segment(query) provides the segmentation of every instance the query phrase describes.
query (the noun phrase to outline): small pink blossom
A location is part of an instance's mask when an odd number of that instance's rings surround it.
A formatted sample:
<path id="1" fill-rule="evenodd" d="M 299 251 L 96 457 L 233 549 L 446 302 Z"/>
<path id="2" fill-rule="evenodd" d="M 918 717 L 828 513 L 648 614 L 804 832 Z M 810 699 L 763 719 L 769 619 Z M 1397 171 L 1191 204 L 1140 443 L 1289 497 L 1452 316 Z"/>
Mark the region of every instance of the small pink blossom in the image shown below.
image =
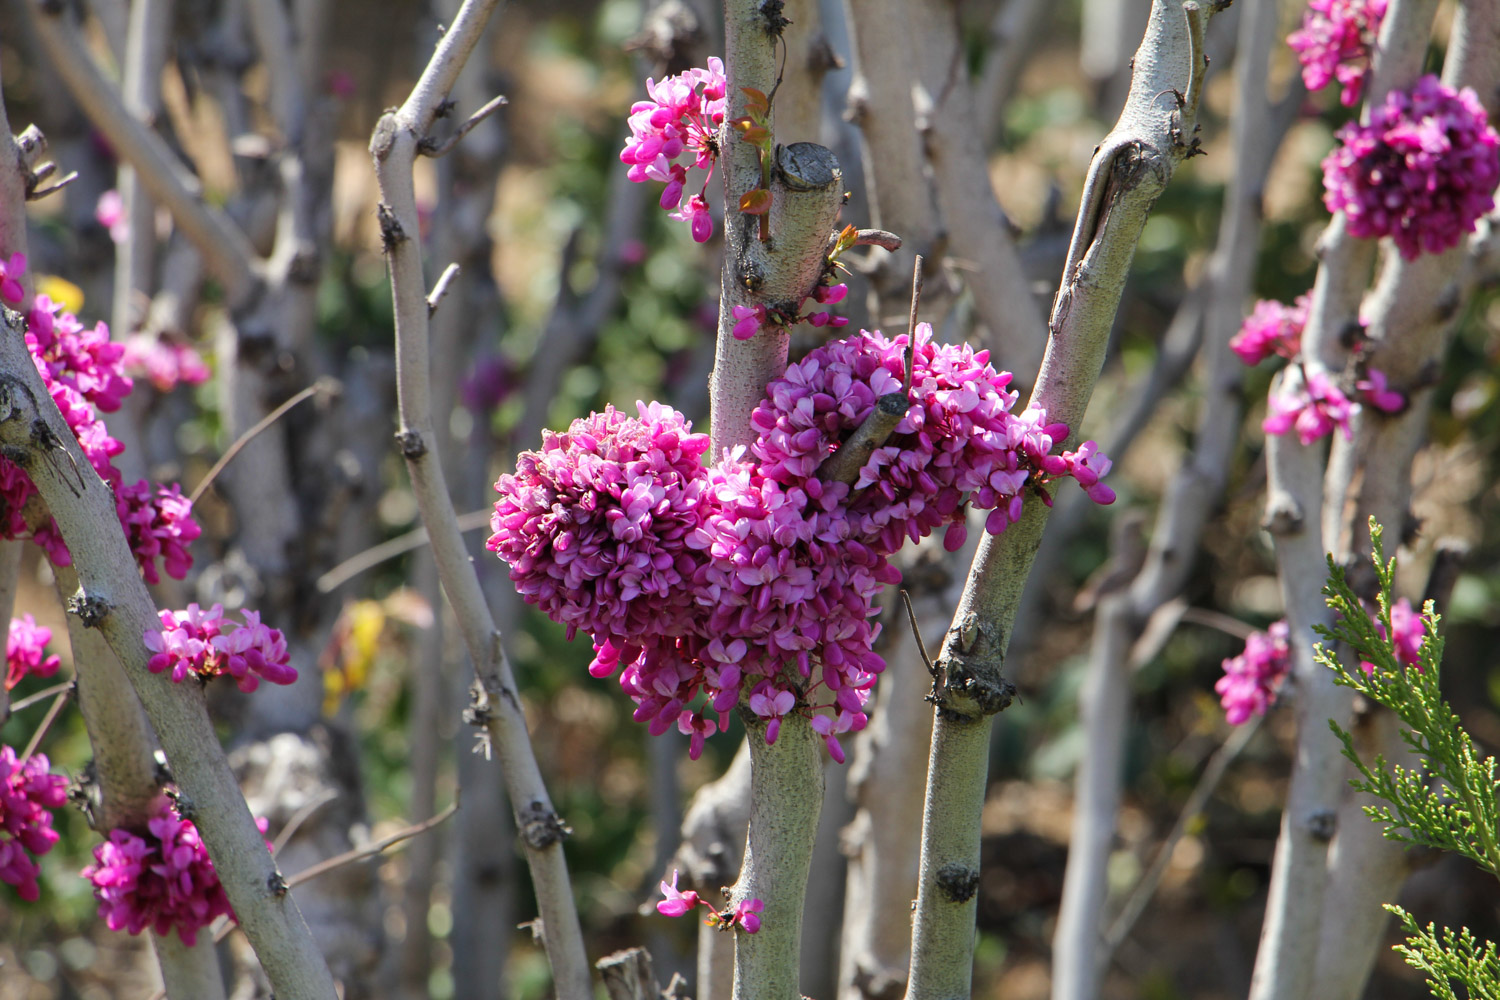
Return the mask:
<path id="1" fill-rule="evenodd" d="M 147 379 L 158 392 L 169 393 L 179 384 L 197 385 L 207 380 L 211 373 L 202 356 L 192 347 L 164 334 L 156 336 L 138 332 L 125 341 L 122 362 L 125 371 L 133 377 Z"/>
<path id="2" fill-rule="evenodd" d="M 1388 0 L 1310 0 L 1301 27 L 1288 37 L 1288 44 L 1296 52 L 1301 63 L 1304 83 L 1311 92 L 1319 90 L 1335 78 L 1342 84 L 1341 103 L 1351 108 L 1358 102 L 1380 25 L 1386 11 Z"/>
<path id="3" fill-rule="evenodd" d="M 116 189 L 110 189 L 103 192 L 98 199 L 95 210 L 95 217 L 98 222 L 109 230 L 112 241 L 120 245 L 129 239 L 129 222 L 125 210 L 122 196 Z"/>
<path id="4" fill-rule="evenodd" d="M 1352 435 L 1349 421 L 1359 408 L 1359 404 L 1351 402 L 1324 372 L 1314 371 L 1304 378 L 1296 373 L 1295 367 L 1287 370 L 1288 379 L 1279 392 L 1273 393 L 1270 399 L 1270 413 L 1262 422 L 1264 433 L 1279 435 L 1295 428 L 1300 442 L 1306 446 L 1328 434 L 1337 426 L 1348 440 Z"/>
<path id="5" fill-rule="evenodd" d="M 735 909 L 730 923 L 738 926 L 748 934 L 754 934 L 760 929 L 762 921 L 760 914 L 763 909 L 763 903 L 759 898 L 742 901 Z"/>
<path id="6" fill-rule="evenodd" d="M 1426 633 L 1423 619 L 1407 598 L 1400 598 L 1391 605 L 1390 616 L 1395 638 L 1393 644 L 1396 661 L 1401 667 L 1418 667 L 1421 659 L 1421 647 Z M 1371 617 L 1375 624 L 1377 633 L 1383 638 L 1387 637 L 1386 628 L 1371 608 Z M 1361 661 L 1361 666 L 1367 674 L 1374 673 L 1376 665 L 1368 661 Z"/>
<path id="7" fill-rule="evenodd" d="M 47 657 L 45 648 L 53 636 L 50 629 L 37 625 L 33 616 L 28 613 L 19 618 L 14 618 L 10 623 L 6 649 L 7 671 L 4 688 L 11 691 L 24 677 L 31 676 L 45 678 L 54 675 L 60 666 L 60 657 L 55 654 Z"/>
<path id="8" fill-rule="evenodd" d="M 186 946 L 196 945 L 198 932 L 219 916 L 235 917 L 214 866 L 194 824 L 178 815 L 167 799 L 162 799 L 157 815 L 149 820 L 144 831 L 116 828 L 94 851 L 95 861 L 80 872 L 93 886 L 99 913 L 111 930 L 124 930 L 135 936 L 150 927 L 161 936 L 175 931 Z M 267 828 L 265 819 L 256 820 L 263 834 Z"/>
<path id="9" fill-rule="evenodd" d="M 60 837 L 52 827 L 52 811 L 62 807 L 66 801 L 67 778 L 49 773 L 49 760 L 38 752 L 21 761 L 11 746 L 0 746 L 0 881 L 16 887 L 21 899 L 32 902 L 39 898 L 38 874 L 40 870 L 35 857 L 48 853 Z"/>
<path id="10" fill-rule="evenodd" d="M 628 120 L 632 133 L 619 157 L 629 167 L 628 178 L 636 183 L 652 180 L 667 184 L 659 204 L 674 218 L 689 222 L 695 242 L 707 242 L 712 232 L 712 219 L 703 195 L 718 155 L 718 132 L 727 110 L 726 85 L 722 61 L 711 56 L 706 69 L 695 68 L 657 82 L 648 78 L 645 85 L 650 100 L 635 102 Z M 707 172 L 699 193 L 690 197 L 686 209 L 676 211 L 686 189 L 688 164 L 674 162 L 685 153 L 692 154 L 691 168 Z"/>
<path id="11" fill-rule="evenodd" d="M 22 281 L 27 268 L 27 257 L 20 253 L 13 253 L 8 260 L 0 259 L 0 299 L 13 306 L 19 306 L 23 301 L 25 294 Z"/>
<path id="12" fill-rule="evenodd" d="M 1265 632 L 1254 632 L 1247 638 L 1244 650 L 1238 655 L 1223 661 L 1224 676 L 1216 683 L 1215 690 L 1220 694 L 1227 721 L 1233 725 L 1241 725 L 1253 715 L 1263 715 L 1274 700 L 1290 669 L 1289 627 L 1284 620 L 1271 624 Z"/>
<path id="13" fill-rule="evenodd" d="M 667 917 L 679 917 L 686 914 L 699 904 L 701 898 L 693 890 L 679 891 L 677 887 L 679 872 L 674 869 L 671 883 L 662 880 L 660 888 L 665 898 L 656 904 L 657 911 Z"/>
<path id="14" fill-rule="evenodd" d="M 201 534 L 201 528 L 192 516 L 190 500 L 182 495 L 176 483 L 170 486 L 153 485 L 145 479 L 133 484 L 116 486 L 117 513 L 144 579 L 151 585 L 159 582 L 158 559 L 168 576 L 181 581 L 193 565 L 187 546 Z"/>
<path id="15" fill-rule="evenodd" d="M 282 632 L 261 624 L 258 611 L 243 611 L 244 623 L 237 623 L 224 616 L 222 605 L 216 604 L 206 611 L 194 602 L 184 611 L 160 611 L 162 629 L 145 632 L 143 642 L 154 655 L 148 660 L 148 669 L 154 673 L 170 670 L 171 679 L 178 684 L 194 676 L 206 681 L 223 673 L 233 677 L 241 691 L 252 692 L 262 680 L 283 685 L 294 683 L 299 673 L 291 666 L 287 645 Z"/>
<path id="16" fill-rule="evenodd" d="M 767 317 L 767 311 L 763 305 L 750 306 L 736 305 L 732 307 L 732 317 L 735 321 L 732 332 L 734 338 L 740 340 L 750 339 L 765 324 Z"/>
<path id="17" fill-rule="evenodd" d="M 1307 321 L 1310 297 L 1305 294 L 1298 297 L 1291 306 L 1272 300 L 1259 300 L 1240 329 L 1230 341 L 1229 346 L 1245 365 L 1255 365 L 1273 355 L 1291 359 L 1300 352 L 1300 339 Z"/>
<path id="18" fill-rule="evenodd" d="M 1386 375 L 1378 369 L 1371 368 L 1368 372 L 1367 378 L 1356 382 L 1356 389 L 1362 393 L 1364 399 L 1377 409 L 1390 414 L 1398 413 L 1405 409 L 1407 402 L 1405 395 L 1398 391 L 1389 388 Z"/>

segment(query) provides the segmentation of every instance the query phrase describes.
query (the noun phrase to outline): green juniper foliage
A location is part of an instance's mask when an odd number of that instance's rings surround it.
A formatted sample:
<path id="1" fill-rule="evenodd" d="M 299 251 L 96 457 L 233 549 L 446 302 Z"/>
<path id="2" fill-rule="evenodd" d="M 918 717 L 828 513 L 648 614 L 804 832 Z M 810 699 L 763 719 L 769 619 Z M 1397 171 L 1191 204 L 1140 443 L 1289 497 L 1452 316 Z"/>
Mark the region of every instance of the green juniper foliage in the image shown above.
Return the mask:
<path id="1" fill-rule="evenodd" d="M 1382 803 L 1363 807 L 1367 816 L 1384 827 L 1384 836 L 1395 841 L 1459 852 L 1500 877 L 1500 818 L 1497 814 L 1495 758 L 1482 755 L 1439 690 L 1439 667 L 1444 647 L 1432 601 L 1423 610 L 1424 631 L 1418 664 L 1411 670 L 1402 669 L 1397 660 L 1391 614 L 1395 560 L 1384 558 L 1381 527 L 1371 519 L 1370 533 L 1378 585 L 1378 616 L 1374 620 L 1347 582 L 1344 571 L 1329 558 L 1330 579 L 1323 593 L 1337 617 L 1332 627 L 1318 630 L 1331 644 L 1317 646 L 1316 660 L 1336 672 L 1337 683 L 1394 712 L 1406 728 L 1402 738 L 1423 760 L 1420 770 L 1389 763 L 1380 755 L 1368 766 L 1357 754 L 1350 734 L 1330 720 L 1346 755 L 1361 775 L 1350 783 Z M 1410 937 L 1399 949 L 1409 965 L 1426 973 L 1435 998 L 1500 998 L 1500 962 L 1494 942 L 1479 943 L 1468 930 L 1422 928 L 1408 913 L 1393 905 L 1386 907 L 1401 918 Z M 1374 670 L 1345 668 L 1331 649 L 1340 642 Z M 1467 993 L 1455 994 L 1450 982 L 1462 983 Z"/>

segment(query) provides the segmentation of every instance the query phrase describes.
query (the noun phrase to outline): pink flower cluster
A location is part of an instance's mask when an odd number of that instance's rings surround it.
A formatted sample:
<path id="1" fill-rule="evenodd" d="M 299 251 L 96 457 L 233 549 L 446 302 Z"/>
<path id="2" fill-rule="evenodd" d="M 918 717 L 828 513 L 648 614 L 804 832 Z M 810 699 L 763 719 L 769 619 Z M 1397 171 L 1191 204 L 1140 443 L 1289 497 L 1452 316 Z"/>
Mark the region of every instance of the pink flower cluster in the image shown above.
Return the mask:
<path id="1" fill-rule="evenodd" d="M 1258 301 L 1238 332 L 1231 338 L 1229 346 L 1244 364 L 1253 366 L 1274 355 L 1290 359 L 1300 353 L 1302 332 L 1306 326 L 1310 297 L 1305 294 L 1298 297 L 1291 306 L 1272 300 Z"/>
<path id="2" fill-rule="evenodd" d="M 660 886 L 664 899 L 656 904 L 657 911 L 667 917 L 681 917 L 701 905 L 711 910 L 709 924 L 723 928 L 739 927 L 749 934 L 755 934 L 761 928 L 763 904 L 760 899 L 748 899 L 730 910 L 719 912 L 692 890 L 682 891 L 677 888 L 678 871 L 674 870 L 671 882 L 661 881 Z"/>
<path id="3" fill-rule="evenodd" d="M 6 652 L 7 669 L 4 687 L 8 691 L 14 689 L 21 680 L 28 676 L 44 678 L 53 676 L 61 665 L 59 655 L 46 655 L 45 646 L 51 641 L 52 633 L 50 629 L 37 625 L 33 616 L 28 613 L 19 618 L 13 618 L 9 627 Z"/>
<path id="4" fill-rule="evenodd" d="M 1223 660 L 1224 676 L 1216 682 L 1215 689 L 1220 695 L 1227 721 L 1233 725 L 1242 724 L 1253 715 L 1263 715 L 1272 703 L 1290 668 L 1289 627 L 1284 619 L 1271 624 L 1265 632 L 1254 632 L 1248 638 L 1244 649 L 1239 655 Z"/>
<path id="5" fill-rule="evenodd" d="M 1304 83 L 1310 91 L 1318 91 L 1336 78 L 1342 86 L 1341 103 L 1349 108 L 1358 103 L 1381 22 L 1385 14 L 1388 0 L 1310 0 L 1302 25 L 1287 38 L 1288 45 L 1296 52 L 1301 63 Z"/>
<path id="6" fill-rule="evenodd" d="M 167 573 L 180 580 L 192 563 L 183 544 L 197 537 L 200 530 L 191 517 L 189 505 L 176 488 L 152 487 L 144 481 L 128 487 L 112 461 L 125 447 L 109 434 L 99 412 L 116 412 L 134 385 L 124 370 L 126 348 L 110 340 L 108 328 L 102 323 L 86 330 L 76 317 L 44 295 L 35 296 L 27 313 L 26 342 L 49 392 L 96 473 L 117 491 L 117 507 L 147 582 L 158 582 L 155 560 L 163 556 Z M 10 460 L 0 456 L 0 538 L 31 538 L 44 548 L 54 564 L 71 565 L 71 556 L 53 520 L 27 508 L 38 492 L 28 475 Z M 0 265 L 0 299 L 12 306 L 20 306 L 25 293 L 19 280 L 28 266 L 24 255 L 16 254 Z"/>
<path id="7" fill-rule="evenodd" d="M 154 654 L 148 662 L 149 671 L 157 673 L 170 669 L 172 681 L 180 683 L 193 675 L 205 681 L 224 673 L 234 678 L 242 692 L 253 692 L 262 680 L 283 685 L 294 683 L 299 673 L 291 666 L 286 641 L 281 631 L 261 624 L 258 611 L 243 610 L 244 624 L 237 623 L 224 616 L 222 605 L 216 604 L 206 611 L 193 602 L 185 611 L 159 611 L 163 630 L 147 632 L 143 637 L 145 646 Z"/>
<path id="8" fill-rule="evenodd" d="M 16 887 L 22 900 L 35 901 L 39 896 L 37 856 L 47 853 L 60 837 L 52 827 L 52 811 L 66 803 L 66 777 L 49 774 L 49 762 L 45 755 L 35 753 L 23 761 L 18 760 L 15 752 L 10 746 L 0 746 L 0 881 Z"/>
<path id="9" fill-rule="evenodd" d="M 718 130 L 726 115 L 726 82 L 722 61 L 710 56 L 707 69 L 694 68 L 654 83 L 649 77 L 645 84 L 650 99 L 634 103 L 628 120 L 632 133 L 619 157 L 629 167 L 628 178 L 636 183 L 652 180 L 667 184 L 659 203 L 674 218 L 689 222 L 694 241 L 706 242 L 712 234 L 712 221 L 704 194 L 718 154 Z M 682 206 L 689 166 L 675 161 L 686 152 L 693 155 L 692 166 L 707 172 L 701 189 Z"/>
<path id="10" fill-rule="evenodd" d="M 806 322 L 817 328 L 827 327 L 836 328 L 848 325 L 848 317 L 838 316 L 827 310 L 808 313 L 789 320 L 785 317 L 779 317 L 762 305 L 748 306 L 735 304 L 732 308 L 732 316 L 736 322 L 732 330 L 734 338 L 740 340 L 750 339 L 764 326 L 782 324 L 789 322 Z M 831 306 L 840 302 L 847 296 L 848 286 L 842 283 L 830 285 L 821 284 L 815 287 L 810 297 L 817 303 Z"/>
<path id="11" fill-rule="evenodd" d="M 1027 490 L 1050 500 L 1044 486 L 1057 478 L 1074 477 L 1097 502 L 1115 497 L 1099 480 L 1110 466 L 1089 442 L 1071 453 L 1049 454 L 1068 429 L 1035 410 L 1014 415 L 1009 373 L 997 373 L 967 346 L 934 346 L 926 324 L 919 326 L 909 410 L 884 445 L 874 450 L 852 485 L 818 479 L 818 468 L 873 411 L 881 395 L 900 393 L 905 339 L 866 333 L 822 346 L 770 384 L 751 421 L 759 439 L 704 469 L 707 436 L 692 433 L 681 415 L 659 404 L 638 404 L 639 419 L 611 410 L 575 421 L 565 434 L 546 433 L 542 450 L 521 455 L 516 473 L 500 477 L 489 548 L 510 564 L 519 592 L 556 621 L 592 634 L 596 654 L 590 672 L 600 678 L 621 670 L 621 685 L 638 705 L 634 716 L 658 735 L 675 725 L 691 738 L 691 757 L 741 702 L 767 725 L 766 739 L 774 743 L 785 715 L 808 715 L 836 761 L 845 757 L 837 736 L 864 728 L 864 705 L 884 661 L 870 649 L 878 632 L 873 603 L 882 586 L 900 579 L 886 557 L 944 524 L 960 543 L 965 504 L 992 510 L 987 528 L 996 534 L 1018 517 Z"/>
<path id="12" fill-rule="evenodd" d="M 964 502 L 990 512 L 985 528 L 994 535 L 1019 518 L 1025 493 L 1030 488 L 1050 503 L 1045 484 L 1054 478 L 1075 477 L 1095 502 L 1111 504 L 1115 493 L 1098 481 L 1111 466 L 1090 441 L 1074 452 L 1049 454 L 1069 433 L 1065 424 L 1048 423 L 1044 412 L 1034 407 L 1015 415 L 1017 394 L 1006 389 L 1013 376 L 988 366 L 988 351 L 975 352 L 967 345 L 935 345 L 929 323 L 916 327 L 910 409 L 883 446 L 876 448 L 856 479 L 847 508 L 854 536 L 884 556 L 896 552 L 907 537 L 916 540 L 947 524 L 945 543 L 951 551 L 964 542 Z M 767 478 L 807 489 L 821 463 L 868 416 L 881 396 L 901 391 L 907 336 L 886 339 L 880 332 L 865 332 L 818 348 L 768 386 L 767 397 L 751 416 L 759 438 L 753 449 Z"/>
<path id="13" fill-rule="evenodd" d="M 1390 616 L 1395 638 L 1393 643 L 1396 662 L 1403 667 L 1416 667 L 1420 664 L 1422 643 L 1425 637 L 1425 629 L 1423 619 L 1406 598 L 1401 598 L 1391 605 Z M 1383 638 L 1388 637 L 1385 625 L 1379 621 L 1374 609 L 1369 609 L 1378 634 Z M 1377 669 L 1374 663 L 1361 660 L 1361 666 L 1368 675 Z"/>
<path id="14" fill-rule="evenodd" d="M 1282 388 L 1270 397 L 1270 413 L 1262 422 L 1264 433 L 1279 435 L 1295 428 L 1300 443 L 1306 446 L 1328 434 L 1337 426 L 1347 439 L 1351 438 L 1350 418 L 1359 411 L 1359 404 L 1351 401 L 1326 373 L 1321 371 L 1306 372 L 1300 365 L 1285 370 Z"/>
<path id="15" fill-rule="evenodd" d="M 123 365 L 126 372 L 135 378 L 145 377 L 158 392 L 169 393 L 180 384 L 195 385 L 205 382 L 211 374 L 206 362 L 196 349 L 166 334 L 154 335 L 137 332 L 124 342 Z"/>
<path id="16" fill-rule="evenodd" d="M 176 579 L 183 579 L 193 563 L 186 545 L 200 536 L 201 528 L 191 516 L 191 502 L 183 496 L 178 485 L 153 487 L 149 481 L 142 480 L 132 485 L 116 485 L 116 502 L 117 512 L 143 577 L 148 584 L 159 583 L 157 560 L 160 559 L 168 575 Z"/>
<path id="17" fill-rule="evenodd" d="M 149 927 L 162 936 L 175 930 L 184 945 L 195 946 L 198 932 L 220 916 L 235 917 L 212 861 L 193 823 L 179 816 L 165 798 L 157 815 L 149 820 L 144 835 L 121 827 L 111 831 L 107 840 L 94 848 L 95 862 L 82 870 L 81 875 L 93 884 L 99 914 L 111 930 L 125 930 L 134 936 Z M 263 834 L 267 822 L 257 820 Z"/>
<path id="18" fill-rule="evenodd" d="M 1331 212 L 1344 211 L 1351 235 L 1367 238 L 1390 236 L 1408 261 L 1425 252 L 1436 253 L 1458 245 L 1479 219 L 1494 207 L 1494 191 L 1500 180 L 1500 135 L 1487 123 L 1486 111 L 1471 88 L 1456 92 L 1430 74 L 1421 78 L 1410 92 L 1393 91 L 1371 115 L 1367 126 L 1352 121 L 1338 132 L 1339 143 L 1323 162 L 1325 204 Z"/>

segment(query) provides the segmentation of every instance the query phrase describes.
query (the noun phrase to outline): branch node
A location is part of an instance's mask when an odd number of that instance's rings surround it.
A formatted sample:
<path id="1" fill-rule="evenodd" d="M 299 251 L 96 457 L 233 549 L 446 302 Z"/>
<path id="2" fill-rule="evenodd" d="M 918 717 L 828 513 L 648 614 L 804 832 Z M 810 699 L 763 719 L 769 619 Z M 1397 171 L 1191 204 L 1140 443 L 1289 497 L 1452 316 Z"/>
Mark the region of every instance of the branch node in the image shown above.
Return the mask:
<path id="1" fill-rule="evenodd" d="M 477 110 L 446 139 L 439 140 L 432 136 L 426 136 L 418 142 L 417 149 L 420 154 L 433 158 L 440 158 L 450 152 L 474 128 L 501 107 L 508 103 L 507 98 L 502 95 L 494 98 Z M 445 101 L 439 108 L 437 117 L 443 117 L 447 109 L 451 109 L 453 102 Z"/>
<path id="2" fill-rule="evenodd" d="M 166 793 L 175 810 L 181 818 L 190 821 L 195 821 L 197 817 L 197 812 L 194 800 L 179 790 L 169 789 Z"/>
<path id="3" fill-rule="evenodd" d="M 521 811 L 518 818 L 522 837 L 525 843 L 534 850 L 543 850 L 556 844 L 572 833 L 571 828 L 548 806 L 540 801 L 533 801 Z"/>
<path id="4" fill-rule="evenodd" d="M 951 863 L 940 868 L 935 876 L 937 885 L 950 901 L 959 904 L 967 903 L 977 894 L 980 878 L 978 871 L 966 865 Z"/>
<path id="5" fill-rule="evenodd" d="M 1323 843 L 1331 842 L 1337 829 L 1337 817 L 1335 812 L 1331 810 L 1320 810 L 1313 813 L 1308 817 L 1307 824 L 1310 835 L 1316 840 Z"/>
<path id="6" fill-rule="evenodd" d="M 383 247 L 386 253 L 390 253 L 401 243 L 408 239 L 404 229 L 390 206 L 383 202 L 377 206 L 377 213 L 381 234 Z"/>
<path id="7" fill-rule="evenodd" d="M 85 628 L 98 628 L 115 607 L 104 597 L 80 592 L 67 600 L 67 612 L 76 615 Z"/>
<path id="8" fill-rule="evenodd" d="M 280 898 L 286 896 L 289 890 L 287 881 L 279 870 L 275 870 L 267 877 L 267 890 L 273 897 Z"/>
<path id="9" fill-rule="evenodd" d="M 428 449 L 421 435 L 416 431 L 408 429 L 398 432 L 395 436 L 399 448 L 404 458 L 408 460 L 414 461 L 423 457 L 427 454 Z"/>

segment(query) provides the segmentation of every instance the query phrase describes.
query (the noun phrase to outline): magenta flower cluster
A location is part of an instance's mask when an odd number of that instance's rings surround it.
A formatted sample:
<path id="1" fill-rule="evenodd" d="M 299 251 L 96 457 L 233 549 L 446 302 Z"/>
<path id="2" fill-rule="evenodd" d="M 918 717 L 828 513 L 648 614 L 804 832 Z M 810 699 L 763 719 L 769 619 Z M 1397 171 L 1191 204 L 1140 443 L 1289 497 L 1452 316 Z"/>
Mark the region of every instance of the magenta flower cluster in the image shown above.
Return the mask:
<path id="1" fill-rule="evenodd" d="M 749 899 L 728 910 L 717 911 L 693 890 L 682 891 L 677 888 L 678 871 L 674 870 L 671 882 L 662 881 L 659 886 L 664 898 L 656 904 L 657 911 L 667 917 L 679 917 L 685 915 L 701 905 L 710 910 L 709 924 L 724 929 L 739 928 L 750 934 L 757 933 L 762 923 L 763 902 L 759 899 Z"/>
<path id="2" fill-rule="evenodd" d="M 291 665 L 286 641 L 281 631 L 261 624 L 258 611 L 243 610 L 243 625 L 224 616 L 222 605 L 216 604 L 205 612 L 195 602 L 182 611 L 160 610 L 161 631 L 148 631 L 143 637 L 145 646 L 154 654 L 147 663 L 151 672 L 158 673 L 169 670 L 172 682 L 181 683 L 193 675 L 204 681 L 223 674 L 233 677 L 242 692 L 254 691 L 261 681 L 285 685 L 293 683 L 299 674 Z"/>
<path id="3" fill-rule="evenodd" d="M 27 328 L 25 338 L 45 385 L 96 473 L 115 489 L 117 508 L 144 577 L 151 583 L 159 582 L 157 563 L 160 559 L 168 575 L 181 580 L 192 564 L 185 545 L 200 534 L 187 502 L 175 487 L 154 487 L 144 480 L 128 487 L 112 461 L 125 447 L 110 435 L 100 413 L 116 412 L 134 384 L 125 373 L 126 347 L 112 341 L 103 322 L 87 330 L 75 316 L 43 294 L 35 296 L 26 312 Z M 44 548 L 54 564 L 71 565 L 71 556 L 53 520 L 35 510 L 36 487 L 22 468 L 0 456 L 0 538 L 31 538 Z M 0 299 L 16 308 L 23 304 L 24 290 L 20 280 L 28 267 L 25 255 L 15 254 L 0 264 Z"/>
<path id="4" fill-rule="evenodd" d="M 28 613 L 19 618 L 13 618 L 9 626 L 6 651 L 7 667 L 4 687 L 8 691 L 14 689 L 21 680 L 28 676 L 43 678 L 49 677 L 56 673 L 60 665 L 59 655 L 46 655 L 46 646 L 51 641 L 52 633 L 49 628 L 37 625 L 33 616 Z"/>
<path id="5" fill-rule="evenodd" d="M 639 183 L 650 180 L 666 184 L 659 205 L 673 217 L 689 223 L 694 241 L 706 242 L 712 234 L 712 220 L 704 194 L 718 155 L 718 132 L 727 111 L 726 80 L 721 59 L 710 57 L 706 69 L 694 68 L 654 83 L 649 77 L 645 84 L 650 99 L 633 104 L 628 122 L 632 133 L 619 157 L 628 167 L 629 180 Z M 688 182 L 688 165 L 677 161 L 684 153 L 692 155 L 691 166 L 707 172 L 699 192 L 682 201 Z"/>
<path id="6" fill-rule="evenodd" d="M 95 861 L 80 872 L 93 886 L 99 913 L 110 929 L 135 935 L 150 927 L 163 937 L 175 930 L 185 946 L 196 945 L 198 932 L 220 916 L 235 917 L 208 853 L 194 824 L 178 815 L 168 800 L 163 799 L 158 814 L 148 821 L 144 834 L 118 827 L 94 851 Z M 264 834 L 266 827 L 265 819 L 256 821 Z"/>
<path id="7" fill-rule="evenodd" d="M 1288 44 L 1296 53 L 1301 64 L 1304 83 L 1310 91 L 1320 90 L 1336 78 L 1342 86 L 1341 103 L 1349 108 L 1358 103 L 1381 22 L 1386 12 L 1388 0 L 1310 0 L 1300 28 L 1287 37 Z"/>
<path id="8" fill-rule="evenodd" d="M 207 365 L 196 349 L 166 334 L 155 335 L 137 332 L 124 342 L 122 361 L 125 372 L 135 378 L 146 378 L 158 392 L 169 393 L 180 384 L 194 385 L 204 383 L 211 374 Z"/>
<path id="9" fill-rule="evenodd" d="M 1284 619 L 1271 624 L 1265 632 L 1254 632 L 1247 638 L 1244 650 L 1237 656 L 1223 660 L 1224 675 L 1214 686 L 1231 725 L 1241 725 L 1253 715 L 1263 715 L 1274 701 L 1278 691 L 1290 669 L 1289 627 Z"/>
<path id="10" fill-rule="evenodd" d="M 708 437 L 693 433 L 680 414 L 659 404 L 638 404 L 638 419 L 612 409 L 578 420 L 563 434 L 545 433 L 542 450 L 521 455 L 516 473 L 500 477 L 489 548 L 507 562 L 520 593 L 556 621 L 594 637 L 594 676 L 621 672 L 620 684 L 638 705 L 634 716 L 658 735 L 675 725 L 689 736 L 691 757 L 741 703 L 766 724 L 766 739 L 774 743 L 783 718 L 794 712 L 807 716 L 836 761 L 845 759 L 838 737 L 866 725 L 864 706 L 884 661 L 870 649 L 879 629 L 871 620 L 880 588 L 900 578 L 887 559 L 905 542 L 946 526 L 950 545 L 960 543 L 966 505 L 992 510 L 987 527 L 996 534 L 1018 517 L 1027 491 L 1049 500 L 1046 483 L 1071 476 L 1099 503 L 1114 500 L 1099 478 L 1110 466 L 1089 442 L 1073 452 L 1050 454 L 1068 430 L 1034 409 L 1014 415 L 1009 373 L 998 373 L 966 346 L 935 346 L 926 324 L 919 325 L 908 413 L 850 484 L 820 480 L 817 470 L 871 414 L 881 396 L 901 392 L 905 339 L 865 333 L 818 348 L 772 383 L 751 421 L 758 440 L 704 468 Z"/>
<path id="11" fill-rule="evenodd" d="M 1472 89 L 1455 91 L 1427 74 L 1409 91 L 1393 91 L 1370 116 L 1369 124 L 1349 123 L 1338 132 L 1339 143 L 1323 162 L 1325 203 L 1331 212 L 1344 211 L 1351 235 L 1367 238 L 1390 237 L 1408 261 L 1424 252 L 1437 253 L 1458 245 L 1465 235 L 1473 231 L 1476 221 L 1494 207 L 1494 191 L 1500 180 L 1500 137 L 1488 123 L 1485 109 Z"/>
<path id="12" fill-rule="evenodd" d="M 65 804 L 67 778 L 49 773 L 49 762 L 46 756 L 36 752 L 22 762 L 10 746 L 0 746 L 0 881 L 15 886 L 23 900 L 34 901 L 39 898 L 38 867 L 34 857 L 46 854 L 60 837 L 52 827 L 52 811 Z"/>
<path id="13" fill-rule="evenodd" d="M 1272 300 L 1259 300 L 1243 323 L 1241 328 L 1230 340 L 1229 347 L 1245 365 L 1254 366 L 1274 355 L 1290 359 L 1301 353 L 1301 337 L 1307 321 L 1310 296 L 1305 294 L 1298 297 L 1291 306 Z"/>
<path id="14" fill-rule="evenodd" d="M 1280 391 L 1273 393 L 1269 400 L 1270 412 L 1262 423 L 1264 433 L 1279 435 L 1295 429 L 1301 444 L 1309 445 L 1338 427 L 1347 441 L 1352 435 L 1350 420 L 1359 409 L 1359 404 L 1350 400 L 1327 373 L 1318 370 L 1308 371 L 1300 364 L 1286 370 Z"/>
<path id="15" fill-rule="evenodd" d="M 156 564 L 160 561 L 168 576 L 182 580 L 193 563 L 187 545 L 200 536 L 201 528 L 191 516 L 191 502 L 182 495 L 178 486 L 153 486 L 148 480 L 142 480 L 132 485 L 116 485 L 117 513 L 143 577 L 148 584 L 156 584 L 160 579 Z"/>

